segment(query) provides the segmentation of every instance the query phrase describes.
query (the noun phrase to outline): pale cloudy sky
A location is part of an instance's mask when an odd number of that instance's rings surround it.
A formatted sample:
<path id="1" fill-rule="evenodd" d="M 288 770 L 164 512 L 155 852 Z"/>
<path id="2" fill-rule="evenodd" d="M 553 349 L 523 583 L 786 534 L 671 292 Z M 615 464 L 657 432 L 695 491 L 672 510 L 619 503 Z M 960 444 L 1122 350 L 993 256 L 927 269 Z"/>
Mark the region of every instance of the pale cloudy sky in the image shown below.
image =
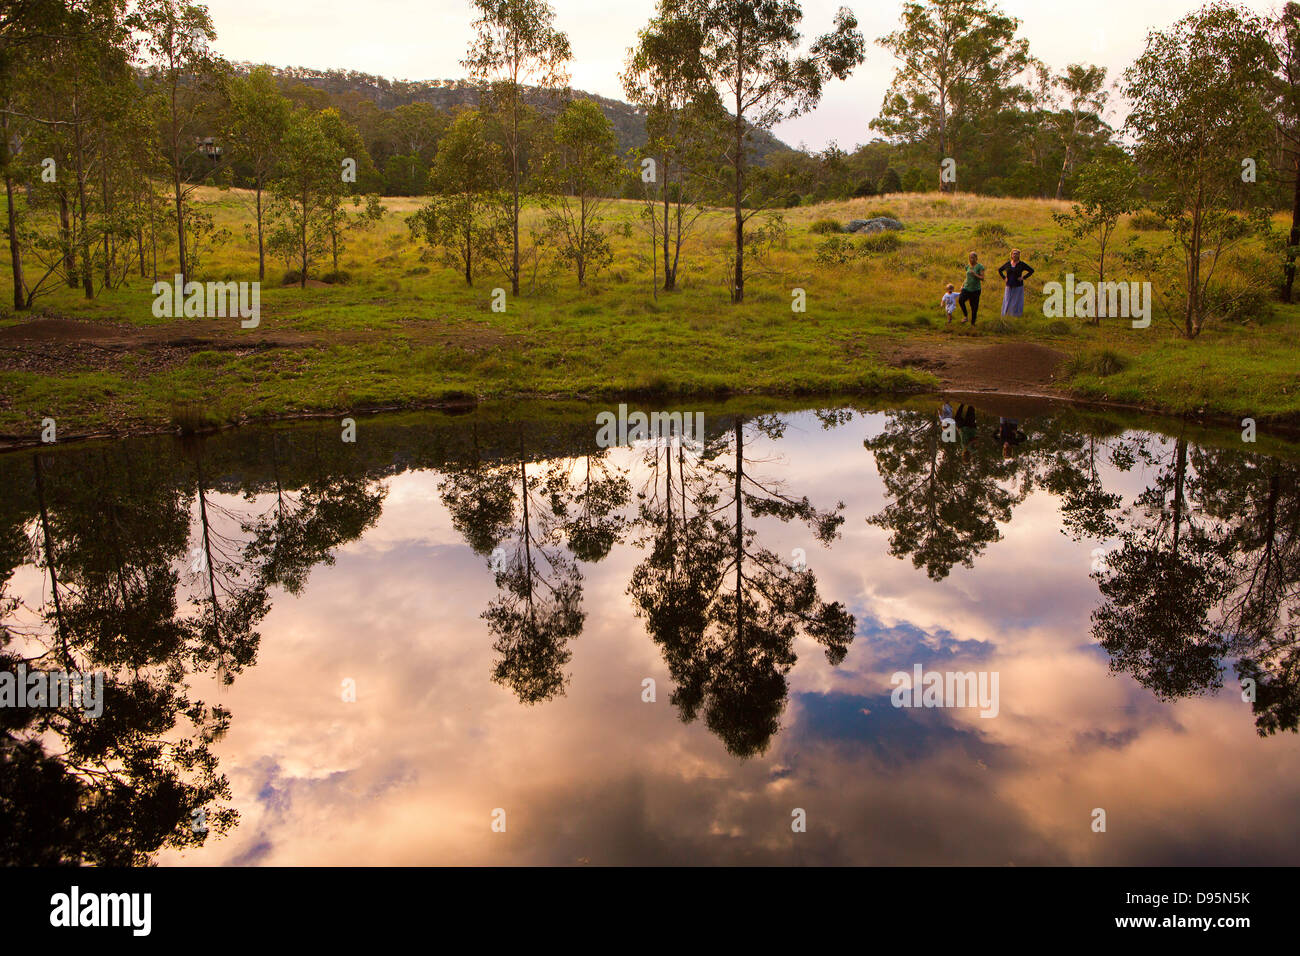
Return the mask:
<path id="1" fill-rule="evenodd" d="M 460 64 L 471 34 L 472 7 L 464 0 L 216 0 L 207 2 L 218 32 L 218 48 L 227 58 L 289 66 L 353 69 L 397 79 L 437 79 L 463 76 Z M 1002 0 L 998 6 L 1021 21 L 1021 34 L 1029 38 L 1032 52 L 1054 69 L 1078 61 L 1105 64 L 1114 79 L 1142 50 L 1147 32 L 1163 28 L 1202 4 L 1194 0 Z M 852 7 L 870 44 L 867 62 L 846 82 L 832 85 L 816 112 L 783 125 L 777 132 L 786 142 L 820 148 L 833 139 L 846 149 L 873 137 L 867 126 L 878 109 L 895 68 L 894 60 L 873 41 L 896 28 L 901 8 L 899 0 L 867 3 L 859 0 L 804 0 L 804 35 L 809 38 L 828 28 L 839 5 Z M 568 33 L 573 47 L 572 82 L 575 88 L 622 99 L 618 77 L 628 48 L 654 11 L 655 0 L 551 0 L 559 27 Z M 1245 5 L 1262 12 L 1276 5 L 1270 0 L 1249 0 Z"/>

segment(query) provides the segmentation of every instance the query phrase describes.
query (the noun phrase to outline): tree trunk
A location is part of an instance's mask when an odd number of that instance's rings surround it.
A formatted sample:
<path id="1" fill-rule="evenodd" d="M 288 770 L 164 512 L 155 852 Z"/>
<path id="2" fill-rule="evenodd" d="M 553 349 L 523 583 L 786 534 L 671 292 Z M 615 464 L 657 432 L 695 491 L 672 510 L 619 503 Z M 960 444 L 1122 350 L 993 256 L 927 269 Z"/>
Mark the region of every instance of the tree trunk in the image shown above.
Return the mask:
<path id="1" fill-rule="evenodd" d="M 736 153 L 734 162 L 735 178 L 734 188 L 735 252 L 734 277 L 732 295 L 733 304 L 743 303 L 744 293 L 744 221 L 742 207 L 744 152 L 743 135 L 744 131 L 741 94 L 742 81 L 741 66 L 738 59 L 737 65 L 735 135 L 735 143 Z"/>
<path id="2" fill-rule="evenodd" d="M 511 106 L 512 140 L 511 146 L 513 205 L 512 228 L 513 253 L 511 273 L 511 283 L 512 295 L 518 296 L 520 275 L 519 227 L 520 211 L 519 160 L 519 126 L 518 122 L 519 106 L 519 88 L 517 72 L 512 81 L 512 99 Z M 519 46 L 516 41 L 516 53 Z"/>
<path id="3" fill-rule="evenodd" d="M 88 238 L 87 208 L 84 155 L 81 132 L 81 122 L 79 108 L 74 96 L 73 121 L 78 201 L 79 236 L 78 240 L 81 256 L 81 278 L 84 296 L 89 299 L 94 297 L 92 260 Z"/>
<path id="4" fill-rule="evenodd" d="M 20 311 L 26 308 L 25 291 L 25 282 L 22 265 L 20 244 L 17 236 L 15 203 L 12 177 L 8 174 L 7 121 L 0 130 L 0 163 L 5 169 L 5 182 L 7 209 L 7 225 L 13 287 L 13 298 L 15 311 Z"/>
<path id="5" fill-rule="evenodd" d="M 259 173 L 256 182 L 256 201 L 257 233 L 259 268 L 259 283 L 265 280 L 264 232 L 262 202 L 262 178 Z"/>
<path id="6" fill-rule="evenodd" d="M 78 279 L 76 273 L 76 260 L 75 247 L 72 240 L 72 226 L 67 191 L 61 185 L 58 191 L 59 200 L 60 238 L 64 253 L 63 258 L 65 281 L 68 287 L 75 288 L 78 284 Z"/>
<path id="7" fill-rule="evenodd" d="M 181 278 L 182 290 L 188 277 L 183 208 L 183 196 L 182 187 L 179 118 L 177 100 L 177 79 L 173 76 L 171 92 L 171 147 L 173 167 L 174 195 L 177 223 L 179 274 Z"/>
<path id="8" fill-rule="evenodd" d="M 1292 222 L 1288 241 L 1290 247 L 1288 251 L 1285 269 L 1285 278 L 1283 300 L 1288 303 L 1292 302 L 1293 288 L 1296 275 L 1296 256 L 1294 249 L 1300 242 L 1300 150 L 1297 150 L 1293 160 L 1294 183 L 1293 198 Z"/>

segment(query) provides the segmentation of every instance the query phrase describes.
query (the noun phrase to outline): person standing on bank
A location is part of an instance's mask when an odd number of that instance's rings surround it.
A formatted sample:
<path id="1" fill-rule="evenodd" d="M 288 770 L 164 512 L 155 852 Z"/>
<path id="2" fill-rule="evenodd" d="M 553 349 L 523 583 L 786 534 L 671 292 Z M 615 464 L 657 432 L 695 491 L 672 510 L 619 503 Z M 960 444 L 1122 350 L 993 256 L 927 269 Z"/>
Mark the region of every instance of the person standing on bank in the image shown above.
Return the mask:
<path id="1" fill-rule="evenodd" d="M 1020 260 L 1020 250 L 1012 249 L 1009 261 L 999 267 L 998 274 L 1005 279 L 1005 289 L 1001 315 L 1022 316 L 1024 304 L 1024 280 L 1034 273 L 1033 268 Z"/>
<path id="2" fill-rule="evenodd" d="M 978 255 L 971 251 L 965 280 L 958 298 L 958 303 L 963 314 L 963 324 L 966 320 L 967 314 L 967 302 L 971 306 L 969 315 L 970 323 L 973 327 L 976 322 L 983 278 L 985 270 L 983 265 L 978 262 Z"/>

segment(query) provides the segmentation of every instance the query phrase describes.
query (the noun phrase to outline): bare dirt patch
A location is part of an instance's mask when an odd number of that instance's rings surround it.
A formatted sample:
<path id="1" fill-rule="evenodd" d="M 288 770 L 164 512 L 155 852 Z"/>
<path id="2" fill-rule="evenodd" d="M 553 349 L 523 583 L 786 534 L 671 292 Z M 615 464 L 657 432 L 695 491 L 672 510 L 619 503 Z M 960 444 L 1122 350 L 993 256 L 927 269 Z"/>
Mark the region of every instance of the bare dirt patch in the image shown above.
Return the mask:
<path id="1" fill-rule="evenodd" d="M 949 342 L 925 342 L 900 346 L 884 356 L 891 364 L 928 371 L 935 375 L 946 389 L 957 391 L 1052 396 L 1061 364 L 1067 359 L 1066 354 L 1044 346 L 1030 343 L 999 343 L 984 345 Z"/>
<path id="2" fill-rule="evenodd" d="M 353 329 L 324 332 L 278 329 L 265 319 L 258 329 L 242 329 L 233 319 L 184 319 L 142 328 L 108 320 L 93 321 L 43 316 L 0 328 L 0 370 L 54 374 L 70 371 L 92 371 L 116 366 L 123 355 L 130 354 L 137 359 L 136 371 L 146 374 L 180 365 L 198 351 L 221 351 L 238 357 L 269 349 L 304 350 L 344 344 L 367 344 L 385 341 L 385 330 Z M 517 343 L 516 338 L 489 328 L 449 326 L 439 319 L 411 317 L 400 321 L 401 338 L 412 347 L 458 348 L 476 353 Z"/>

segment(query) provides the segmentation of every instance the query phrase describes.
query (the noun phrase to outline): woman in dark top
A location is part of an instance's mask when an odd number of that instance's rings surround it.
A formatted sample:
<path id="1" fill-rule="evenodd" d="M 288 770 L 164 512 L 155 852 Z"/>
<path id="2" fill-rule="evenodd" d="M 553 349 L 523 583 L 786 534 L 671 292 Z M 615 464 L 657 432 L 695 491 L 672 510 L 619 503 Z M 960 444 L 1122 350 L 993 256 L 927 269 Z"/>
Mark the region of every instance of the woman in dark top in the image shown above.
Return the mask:
<path id="1" fill-rule="evenodd" d="M 1004 278 L 1006 284 L 1002 309 L 1002 315 L 1022 316 L 1024 301 L 1024 280 L 1035 272 L 1028 264 L 1020 261 L 1020 250 L 1012 249 L 1008 262 L 999 267 L 998 274 Z"/>

